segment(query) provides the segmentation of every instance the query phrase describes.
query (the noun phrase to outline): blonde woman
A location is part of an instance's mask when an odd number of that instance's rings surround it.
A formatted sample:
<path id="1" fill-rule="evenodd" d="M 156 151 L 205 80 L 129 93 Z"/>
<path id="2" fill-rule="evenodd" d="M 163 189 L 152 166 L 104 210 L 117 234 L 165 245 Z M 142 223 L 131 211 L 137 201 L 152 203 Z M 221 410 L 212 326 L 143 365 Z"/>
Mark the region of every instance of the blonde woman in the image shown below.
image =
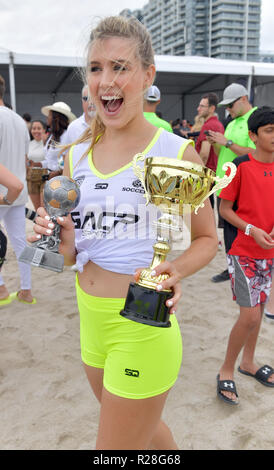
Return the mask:
<path id="1" fill-rule="evenodd" d="M 81 183 L 81 200 L 71 217 L 60 218 L 61 236 L 60 252 L 64 254 L 66 265 L 75 265 L 77 269 L 76 287 L 80 318 L 80 328 L 82 359 L 89 382 L 101 405 L 101 409 L 96 449 L 173 449 L 177 447 L 170 430 L 160 418 L 170 389 L 177 379 L 182 357 L 182 344 L 180 331 L 175 314 L 181 294 L 180 280 L 206 265 L 216 255 L 217 243 L 213 214 L 209 203 L 196 215 L 192 215 L 192 245 L 173 262 L 164 262 L 155 269 L 155 275 L 165 272 L 171 276 L 158 289 L 172 288 L 173 296 L 169 301 L 172 326 L 168 328 L 159 328 L 134 322 L 118 315 L 124 305 L 129 283 L 138 278 L 139 268 L 151 264 L 154 239 L 134 236 L 146 221 L 146 211 L 145 200 L 140 191 L 134 191 L 136 178 L 132 169 L 132 159 L 135 154 L 142 152 L 148 156 L 155 155 L 201 162 L 190 141 L 155 127 L 143 117 L 143 97 L 145 92 L 153 83 L 155 75 L 154 57 L 149 34 L 141 23 L 132 18 L 110 17 L 102 20 L 91 33 L 88 49 L 86 77 L 91 98 L 96 107 L 97 115 L 92 122 L 92 127 L 71 148 L 65 161 L 64 174 L 73 177 Z M 44 209 L 40 208 L 33 241 L 53 228 Z M 138 377 L 126 373 L 127 369 L 138 370 Z M 134 189 L 127 192 L 124 188 Z"/>

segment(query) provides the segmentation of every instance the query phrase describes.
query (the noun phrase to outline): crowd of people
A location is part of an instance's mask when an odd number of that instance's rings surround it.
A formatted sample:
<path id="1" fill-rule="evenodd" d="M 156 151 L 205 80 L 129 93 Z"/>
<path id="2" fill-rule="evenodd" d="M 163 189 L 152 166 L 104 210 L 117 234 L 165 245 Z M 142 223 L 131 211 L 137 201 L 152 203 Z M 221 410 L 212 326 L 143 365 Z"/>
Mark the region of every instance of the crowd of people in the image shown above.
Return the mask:
<path id="1" fill-rule="evenodd" d="M 26 244 L 25 215 L 29 196 L 35 211 L 34 235 L 29 238 L 30 243 L 53 232 L 54 226 L 43 206 L 42 194 L 45 181 L 61 174 L 79 181 L 81 197 L 77 210 L 77 222 L 72 214 L 58 219 L 61 229 L 60 253 L 64 255 L 65 265 L 77 267 L 76 290 L 80 319 L 81 354 L 88 381 L 101 406 L 96 449 L 177 449 L 172 433 L 161 417 L 168 394 L 178 375 L 182 358 L 181 335 L 175 313 L 181 294 L 180 281 L 198 271 L 213 259 L 218 248 L 217 226 L 223 230 L 228 269 L 212 278 L 212 282 L 231 281 L 233 296 L 239 306 L 239 317 L 230 334 L 225 358 L 217 375 L 217 397 L 233 406 L 239 402 L 234 376 L 235 361 L 243 349 L 240 373 L 253 377 L 265 386 L 274 387 L 274 370 L 270 365 L 258 366 L 255 360 L 256 345 L 263 316 L 274 323 L 274 301 L 271 295 L 271 280 L 274 256 L 274 222 L 272 204 L 274 193 L 274 109 L 266 107 L 255 108 L 249 101 L 247 88 L 235 82 L 225 88 L 221 102 L 215 93 L 210 92 L 201 96 L 193 126 L 185 118 L 167 122 L 157 109 L 161 101 L 161 92 L 154 82 L 156 71 L 150 37 L 144 26 L 133 18 L 108 17 L 100 21 L 91 33 L 88 48 L 86 83 L 81 92 L 83 114 L 77 118 L 65 102 L 57 102 L 40 108 L 47 122 L 25 115 L 23 119 L 4 104 L 5 81 L 0 76 L 0 221 L 2 225 L 0 255 L 1 270 L 3 270 L 7 240 L 12 246 L 18 258 Z M 153 238 L 120 237 L 120 229 L 131 234 L 146 223 L 147 215 L 143 196 L 139 191 L 123 192 L 125 184 L 132 185 L 136 179 L 132 169 L 132 157 L 141 151 L 148 157 L 154 155 L 181 159 L 201 164 L 214 171 L 220 179 L 224 174 L 223 163 L 234 161 L 237 168 L 236 175 L 229 186 L 210 199 L 198 213 L 191 215 L 192 240 L 190 246 L 172 262 L 166 261 L 155 267 L 153 274 L 159 292 L 171 289 L 172 293 L 166 304 L 171 314 L 171 328 L 160 328 L 133 322 L 119 315 L 124 303 L 130 281 L 138 281 L 141 266 L 148 266 L 152 260 Z M 27 263 L 18 262 L 21 283 L 19 292 L 10 294 L 0 273 L 0 307 L 16 300 L 33 305 L 37 300 L 31 292 L 31 268 Z M 112 237 L 108 239 L 107 232 L 91 214 L 94 206 L 101 208 L 103 218 L 107 213 Z M 218 107 L 224 107 L 230 116 L 230 122 L 224 125 L 218 117 Z M 130 205 L 132 213 L 120 214 L 119 207 L 123 204 Z M 113 214 L 108 211 L 107 201 L 113 197 Z M 128 367 L 138 375 L 138 380 L 132 380 Z M 137 209 L 141 204 L 144 209 L 141 214 Z M 90 189 L 103 187 L 104 191 Z"/>

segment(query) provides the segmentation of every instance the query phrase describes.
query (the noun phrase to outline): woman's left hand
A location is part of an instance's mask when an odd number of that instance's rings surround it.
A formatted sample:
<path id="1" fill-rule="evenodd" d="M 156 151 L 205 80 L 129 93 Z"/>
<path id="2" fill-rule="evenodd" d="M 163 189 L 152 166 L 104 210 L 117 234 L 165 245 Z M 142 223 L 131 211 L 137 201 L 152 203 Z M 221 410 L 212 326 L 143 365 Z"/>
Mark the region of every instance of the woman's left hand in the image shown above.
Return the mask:
<path id="1" fill-rule="evenodd" d="M 180 282 L 182 277 L 181 275 L 172 262 L 165 261 L 154 268 L 153 277 L 157 278 L 160 274 L 168 274 L 169 278 L 165 280 L 158 284 L 156 288 L 158 292 L 162 291 L 166 289 L 171 289 L 173 292 L 173 296 L 166 301 L 166 306 L 170 308 L 170 312 L 171 314 L 175 313 L 178 305 L 178 302 L 182 294 L 181 284 Z M 137 283 L 141 272 L 144 268 L 140 268 L 136 270 L 134 277 Z"/>

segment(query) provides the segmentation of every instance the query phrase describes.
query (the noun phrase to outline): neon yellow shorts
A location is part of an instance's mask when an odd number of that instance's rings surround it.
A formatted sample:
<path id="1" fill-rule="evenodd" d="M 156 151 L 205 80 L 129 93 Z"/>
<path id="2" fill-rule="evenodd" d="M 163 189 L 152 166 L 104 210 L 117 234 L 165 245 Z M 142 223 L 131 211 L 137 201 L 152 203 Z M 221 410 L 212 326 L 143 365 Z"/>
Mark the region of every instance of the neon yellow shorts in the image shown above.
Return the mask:
<path id="1" fill-rule="evenodd" d="M 118 313 L 124 306 L 125 298 L 105 298 L 92 296 L 84 292 L 80 287 L 76 277 L 76 289 L 78 305 L 80 316 L 80 336 L 82 360 L 86 365 L 104 369 L 104 386 L 109 392 L 122 397 L 134 399 L 141 399 L 158 395 L 170 389 L 177 379 L 182 359 L 182 340 L 179 326 L 175 315 L 171 315 L 172 326 L 168 328 L 155 327 L 138 323 L 123 317 Z"/>

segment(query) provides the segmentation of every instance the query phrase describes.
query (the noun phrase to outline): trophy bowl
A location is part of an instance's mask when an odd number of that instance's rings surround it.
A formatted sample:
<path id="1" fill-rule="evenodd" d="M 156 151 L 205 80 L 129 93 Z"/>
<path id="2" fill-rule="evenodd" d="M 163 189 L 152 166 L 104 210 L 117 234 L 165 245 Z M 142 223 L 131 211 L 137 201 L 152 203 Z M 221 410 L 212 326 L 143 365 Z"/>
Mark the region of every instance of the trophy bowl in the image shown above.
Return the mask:
<path id="1" fill-rule="evenodd" d="M 189 161 L 184 161 L 171 159 L 164 157 L 150 157 L 145 160 L 143 182 L 145 186 L 146 193 L 148 194 L 149 202 L 159 207 L 160 211 L 169 213 L 183 215 L 187 209 L 192 211 L 199 207 L 208 196 L 215 181 L 215 173 L 210 169 Z M 191 207 L 183 207 L 187 205 Z"/>
<path id="2" fill-rule="evenodd" d="M 44 188 L 44 203 L 46 211 L 55 225 L 53 232 L 50 236 L 43 235 L 40 240 L 31 244 L 31 246 L 26 246 L 19 258 L 19 260 L 28 264 L 57 272 L 63 271 L 64 261 L 64 257 L 58 252 L 60 241 L 60 226 L 57 222 L 57 217 L 65 216 L 78 205 L 80 198 L 80 189 L 76 182 L 72 179 L 62 175 L 63 176 L 57 176 L 47 181 Z"/>
<path id="3" fill-rule="evenodd" d="M 170 276 L 166 273 L 156 277 L 150 275 L 157 265 L 165 261 L 170 248 L 170 240 L 173 231 L 178 231 L 178 217 L 190 212 L 197 212 L 199 208 L 204 206 L 204 202 L 210 195 L 229 184 L 236 172 L 235 164 L 229 162 L 222 166 L 224 170 L 230 169 L 229 175 L 226 175 L 222 178 L 216 177 L 213 171 L 199 164 L 192 162 L 163 157 L 147 157 L 143 154 L 137 154 L 133 159 L 133 171 L 140 180 L 145 191 L 146 204 L 151 203 L 159 208 L 162 214 L 156 222 L 157 233 L 156 242 L 153 247 L 154 252 L 151 264 L 148 268 L 143 269 L 137 283 L 130 283 L 124 309 L 119 314 L 134 321 L 154 326 L 165 327 L 170 327 L 169 314 L 169 309 L 166 305 L 166 301 L 172 296 L 172 290 L 165 290 L 158 292 L 155 288 L 159 285 Z M 144 163 L 143 169 L 138 165 L 139 161 Z"/>

